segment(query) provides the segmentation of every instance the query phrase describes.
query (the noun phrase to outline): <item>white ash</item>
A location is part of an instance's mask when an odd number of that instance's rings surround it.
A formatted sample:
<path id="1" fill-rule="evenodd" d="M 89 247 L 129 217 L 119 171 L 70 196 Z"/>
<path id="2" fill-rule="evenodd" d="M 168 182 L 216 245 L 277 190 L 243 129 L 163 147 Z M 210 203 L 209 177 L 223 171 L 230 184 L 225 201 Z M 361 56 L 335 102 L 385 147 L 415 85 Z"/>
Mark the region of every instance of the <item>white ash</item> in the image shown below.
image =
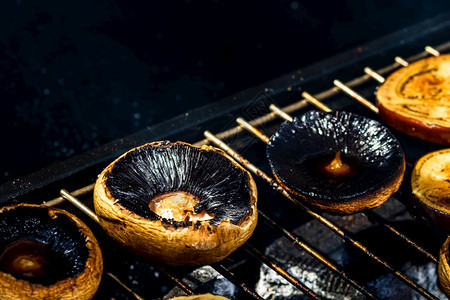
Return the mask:
<path id="1" fill-rule="evenodd" d="M 238 299 L 237 296 L 238 291 L 236 286 L 235 286 L 229 281 L 211 267 L 209 266 L 204 266 L 196 269 L 187 275 L 182 279 L 183 283 L 191 288 L 196 294 L 205 293 L 211 293 L 216 295 L 220 295 L 226 297 L 230 299 Z M 168 299 L 173 297 L 185 295 L 185 293 L 178 287 L 176 286 L 168 292 L 164 297 L 164 299 Z"/>
<path id="2" fill-rule="evenodd" d="M 335 277 L 327 270 L 310 265 L 302 264 L 303 265 L 283 266 L 289 273 L 325 299 L 340 299 L 344 300 L 357 299 L 364 299 L 364 297 L 347 284 L 340 279 Z M 260 279 L 256 286 L 256 292 L 266 299 L 274 300 L 289 299 L 295 300 L 300 299 L 310 299 L 299 290 L 267 266 L 262 265 L 260 272 Z"/>

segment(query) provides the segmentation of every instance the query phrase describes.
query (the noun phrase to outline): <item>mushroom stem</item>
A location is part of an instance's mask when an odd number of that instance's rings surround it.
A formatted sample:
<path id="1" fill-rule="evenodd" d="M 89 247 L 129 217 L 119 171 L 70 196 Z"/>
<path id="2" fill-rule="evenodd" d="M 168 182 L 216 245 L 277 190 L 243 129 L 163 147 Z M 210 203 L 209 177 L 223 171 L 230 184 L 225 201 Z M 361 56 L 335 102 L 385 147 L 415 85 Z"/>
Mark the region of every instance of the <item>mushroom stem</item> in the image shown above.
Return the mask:
<path id="1" fill-rule="evenodd" d="M 333 160 L 327 165 L 325 165 L 324 170 L 326 174 L 332 177 L 339 177 L 350 176 L 354 174 L 354 171 L 350 165 L 346 163 L 341 160 L 341 150 L 337 151 Z"/>

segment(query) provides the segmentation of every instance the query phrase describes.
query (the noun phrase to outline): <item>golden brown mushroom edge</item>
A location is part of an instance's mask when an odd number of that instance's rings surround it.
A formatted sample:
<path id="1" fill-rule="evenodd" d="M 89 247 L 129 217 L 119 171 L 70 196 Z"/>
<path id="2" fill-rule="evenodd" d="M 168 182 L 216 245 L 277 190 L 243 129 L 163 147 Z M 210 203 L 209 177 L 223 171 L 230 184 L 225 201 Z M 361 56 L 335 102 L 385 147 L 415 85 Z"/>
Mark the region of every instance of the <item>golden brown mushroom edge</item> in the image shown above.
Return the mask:
<path id="1" fill-rule="evenodd" d="M 438 269 L 438 276 L 440 285 L 442 289 L 447 296 L 448 297 L 450 297 L 450 255 L 449 251 L 450 237 L 448 237 L 442 246 L 440 250 Z"/>
<path id="2" fill-rule="evenodd" d="M 423 156 L 416 162 L 411 175 L 411 188 L 415 205 L 418 209 L 418 213 L 434 228 L 450 233 L 450 149 L 442 149 L 427 154 Z"/>
<path id="3" fill-rule="evenodd" d="M 397 130 L 407 134 L 421 139 L 427 141 L 440 144 L 450 145 L 450 55 L 441 55 L 437 57 L 431 57 L 417 61 L 406 67 L 400 69 L 390 75 L 377 91 L 377 103 L 380 115 L 384 121 Z"/>
<path id="4" fill-rule="evenodd" d="M 94 207 L 102 226 L 110 236 L 132 251 L 149 259 L 175 265 L 200 265 L 213 263 L 221 260 L 238 248 L 252 235 L 257 223 L 257 194 L 256 185 L 250 174 L 222 151 L 210 146 L 197 147 L 183 142 L 172 142 L 164 141 L 149 143 L 130 150 L 114 161 L 100 174 L 94 189 Z"/>
<path id="5" fill-rule="evenodd" d="M 91 299 L 96 292 L 100 283 L 103 269 L 103 262 L 100 248 L 92 232 L 81 220 L 64 210 L 29 204 L 19 204 L 2 207 L 0 213 L 0 299 Z"/>

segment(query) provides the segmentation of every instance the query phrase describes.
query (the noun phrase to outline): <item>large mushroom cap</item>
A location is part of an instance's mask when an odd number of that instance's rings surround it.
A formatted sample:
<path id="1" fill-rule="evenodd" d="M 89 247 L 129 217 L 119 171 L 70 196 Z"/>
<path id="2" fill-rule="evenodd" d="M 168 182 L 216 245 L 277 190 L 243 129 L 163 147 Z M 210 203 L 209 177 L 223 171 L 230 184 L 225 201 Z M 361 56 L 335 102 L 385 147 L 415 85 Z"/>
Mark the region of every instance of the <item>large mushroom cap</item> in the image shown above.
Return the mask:
<path id="1" fill-rule="evenodd" d="M 103 267 L 101 251 L 95 238 L 88 227 L 72 214 L 59 209 L 43 207 L 37 205 L 22 204 L 18 205 L 7 206 L 0 209 L 0 299 L 91 299 L 95 293 L 100 283 Z"/>
<path id="2" fill-rule="evenodd" d="M 450 233 L 450 149 L 444 149 L 425 154 L 416 163 L 411 175 L 411 188 L 414 199 L 420 209 L 419 213 L 429 221 L 435 227 Z"/>
<path id="3" fill-rule="evenodd" d="M 311 204 L 333 213 L 343 214 L 352 213 L 380 205 L 386 201 L 400 186 L 405 168 L 404 155 L 396 138 L 383 126 L 379 122 L 348 112 L 338 112 L 328 113 L 311 111 L 290 122 L 284 122 L 279 129 L 271 138 L 267 148 L 267 155 L 273 171 L 278 181 L 290 191 Z"/>
<path id="4" fill-rule="evenodd" d="M 110 235 L 130 249 L 148 258 L 171 264 L 192 265 L 212 263 L 224 258 L 241 245 L 250 237 L 256 225 L 257 216 L 256 205 L 256 186 L 250 174 L 220 150 L 209 146 L 195 147 L 185 143 L 155 142 L 131 150 L 120 157 L 106 168 L 98 178 L 94 191 L 94 206 L 102 225 Z"/>
<path id="5" fill-rule="evenodd" d="M 417 61 L 404 68 L 398 70 L 389 76 L 379 88 L 377 92 L 377 98 L 380 115 L 389 125 L 398 130 L 409 135 L 428 141 L 436 143 L 450 145 L 450 55 L 442 55 L 438 57 L 431 57 Z"/>

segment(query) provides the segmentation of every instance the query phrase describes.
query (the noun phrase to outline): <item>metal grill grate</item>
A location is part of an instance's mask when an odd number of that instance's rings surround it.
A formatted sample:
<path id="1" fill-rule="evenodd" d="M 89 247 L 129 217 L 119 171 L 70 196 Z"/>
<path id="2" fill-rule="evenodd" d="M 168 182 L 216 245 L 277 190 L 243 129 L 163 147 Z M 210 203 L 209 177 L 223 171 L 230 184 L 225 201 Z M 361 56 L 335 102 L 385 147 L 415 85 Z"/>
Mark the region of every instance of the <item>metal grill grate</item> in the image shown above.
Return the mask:
<path id="1" fill-rule="evenodd" d="M 356 292 L 347 294 L 347 298 L 356 295 L 370 299 L 390 298 L 378 286 L 372 283 L 389 272 L 409 289 L 408 295 L 420 295 L 426 299 L 437 299 L 442 296 L 428 286 L 424 287 L 423 281 L 408 274 L 404 267 L 383 257 L 378 250 L 362 240 L 358 232 L 363 227 L 348 225 L 355 218 L 355 224 L 364 219 L 368 228 L 379 226 L 386 229 L 383 239 L 398 239 L 420 257 L 420 264 L 437 264 L 436 252 L 439 246 L 437 239 L 432 239 L 431 243 L 418 239 L 398 226 L 398 215 L 402 218 L 407 214 L 407 209 L 400 202 L 401 194 L 391 198 L 382 208 L 366 212 L 357 216 L 337 217 L 311 210 L 278 185 L 274 179 L 267 174 L 269 170 L 264 153 L 264 144 L 255 142 L 251 136 L 256 136 L 265 143 L 283 119 L 289 120 L 290 116 L 311 109 L 310 102 L 322 109 L 327 109 L 322 103 L 326 103 L 332 109 L 351 109 L 375 119 L 377 110 L 366 98 L 372 97 L 376 82 L 382 82 L 384 77 L 397 68 L 430 55 L 437 55 L 450 51 L 450 42 L 446 42 L 406 58 L 395 57 L 395 61 L 374 71 L 366 66 L 364 75 L 342 82 L 337 80 L 311 85 L 311 89 L 320 90 L 312 96 L 299 86 L 286 86 L 287 99 L 277 99 L 279 93 L 273 93 L 268 89 L 259 95 L 251 106 L 238 111 L 248 119 L 236 118 L 238 124 L 225 122 L 224 130 L 204 131 L 205 138 L 194 144 L 199 145 L 210 143 L 221 148 L 255 175 L 260 193 L 264 195 L 258 205 L 260 222 L 252 239 L 224 261 L 210 266 L 233 284 L 238 291 L 234 292 L 239 298 L 264 299 L 257 287 L 260 265 L 264 265 L 286 280 L 291 287 L 307 297 L 319 299 L 329 299 L 335 297 L 292 271 L 285 258 L 276 256 L 267 249 L 273 246 L 274 241 L 284 238 L 295 251 L 306 253 L 331 273 L 332 278 L 337 277 Z M 97 299 L 109 298 L 154 299 L 169 294 L 193 294 L 205 288 L 188 278 L 193 269 L 164 266 L 137 258 L 130 254 L 124 261 L 114 260 L 116 253 L 127 253 L 124 249 L 113 245 L 119 250 L 108 248 L 113 244 L 97 225 L 84 218 L 100 239 L 103 252 L 112 258 L 105 261 L 105 274 Z M 321 247 L 324 242 L 299 235 L 298 227 L 318 223 L 314 227 L 328 230 L 341 240 L 339 248 L 353 247 L 385 270 L 374 279 L 360 278 L 361 270 L 355 271 L 347 266 L 344 260 L 336 257 Z M 61 196 L 43 203 L 48 206 L 63 205 L 69 209 L 74 209 L 64 202 L 68 200 L 97 222 L 96 217 L 90 209 L 93 185 L 92 180 L 86 181 L 81 180 L 70 184 L 83 187 L 70 192 L 61 189 Z M 431 145 L 400 135 L 406 153 L 412 144 L 409 165 L 421 154 L 433 150 Z M 127 259 L 133 261 L 133 271 L 139 264 L 140 274 L 135 277 L 140 280 L 133 280 L 134 276 L 121 271 L 132 268 Z M 156 285 L 162 288 L 158 290 L 144 288 L 148 281 L 159 278 L 159 274 L 164 274 L 164 279 L 158 279 Z M 288 102 L 300 94 L 304 97 L 279 109 L 275 104 L 279 102 Z M 272 294 L 271 299 L 280 299 L 284 297 L 281 291 L 278 297 Z M 350 97 L 368 107 L 371 111 L 352 101 Z M 358 268 L 371 270 L 372 266 L 363 265 Z M 58 183 L 58 189 L 67 188 L 63 183 Z M 317 229 L 311 231 L 311 237 L 317 234 Z M 202 133 L 206 128 L 194 128 Z M 335 84 L 328 88 L 323 88 L 331 83 Z M 226 119 L 235 119 L 234 114 Z M 150 278 L 145 277 L 151 272 Z"/>
<path id="2" fill-rule="evenodd" d="M 208 131 L 204 132 L 207 140 L 199 141 L 197 145 L 204 144 L 208 141 L 221 148 L 240 163 L 257 176 L 263 179 L 284 196 L 334 232 L 343 239 L 351 244 L 364 253 L 371 259 L 382 265 L 404 283 L 427 299 L 436 299 L 438 298 L 404 273 L 397 269 L 381 258 L 373 253 L 371 249 L 353 237 L 347 232 L 323 216 L 309 209 L 296 199 L 280 186 L 269 176 L 238 153 L 221 140 L 217 136 L 228 139 L 239 132 L 241 127 L 247 130 L 264 142 L 268 142 L 269 138 L 249 123 L 263 125 L 277 115 L 288 120 L 293 120 L 285 111 L 294 111 L 289 107 L 282 110 L 272 104 L 271 108 L 273 112 L 259 117 L 249 122 L 241 118 L 236 120 L 240 127 L 234 127 L 227 131 L 214 135 Z M 378 81 L 382 79 L 381 75 L 396 67 L 397 63 L 376 72 L 370 69 L 364 69 L 369 74 L 357 78 L 345 84 L 337 80 L 333 80 L 336 87 L 320 93 L 315 97 L 303 91 L 304 98 L 293 107 L 298 107 L 307 101 L 324 110 L 330 110 L 325 106 L 319 104 L 317 98 L 325 100 L 333 94 L 342 91 L 377 113 L 372 104 L 350 87 L 356 88 L 372 77 Z M 260 211 L 260 217 L 276 230 L 280 231 L 283 235 L 346 281 L 367 297 L 378 300 L 378 296 L 354 279 L 348 276 L 344 270 L 323 256 L 309 245 L 300 241 L 293 233 L 279 225 L 264 212 Z M 244 248 L 251 255 L 271 268 L 295 287 L 311 298 L 320 299 L 319 294 L 311 289 L 281 266 L 272 258 L 265 255 L 252 244 L 247 243 Z M 437 258 L 397 229 L 380 215 L 372 211 L 363 212 L 370 219 L 384 226 L 394 234 L 419 251 L 436 264 Z M 234 279 L 234 275 L 219 263 L 216 268 L 239 287 L 248 295 L 257 299 L 262 299 L 255 291 L 249 288 L 247 284 L 238 282 Z M 95 220 L 95 215 L 75 198 L 63 190 L 62 197 L 74 203 Z M 166 275 L 184 290 L 188 294 L 192 293 L 191 289 L 165 270 Z M 428 53 L 439 55 L 438 50 L 426 46 L 427 52 L 421 53 L 407 60 L 409 61 L 424 57 Z M 71 194 L 76 195 L 91 192 L 93 186 L 89 185 Z M 437 47 L 441 52 L 450 48 L 450 42 Z M 59 198 L 46 203 L 48 205 L 53 205 L 63 200 Z"/>

